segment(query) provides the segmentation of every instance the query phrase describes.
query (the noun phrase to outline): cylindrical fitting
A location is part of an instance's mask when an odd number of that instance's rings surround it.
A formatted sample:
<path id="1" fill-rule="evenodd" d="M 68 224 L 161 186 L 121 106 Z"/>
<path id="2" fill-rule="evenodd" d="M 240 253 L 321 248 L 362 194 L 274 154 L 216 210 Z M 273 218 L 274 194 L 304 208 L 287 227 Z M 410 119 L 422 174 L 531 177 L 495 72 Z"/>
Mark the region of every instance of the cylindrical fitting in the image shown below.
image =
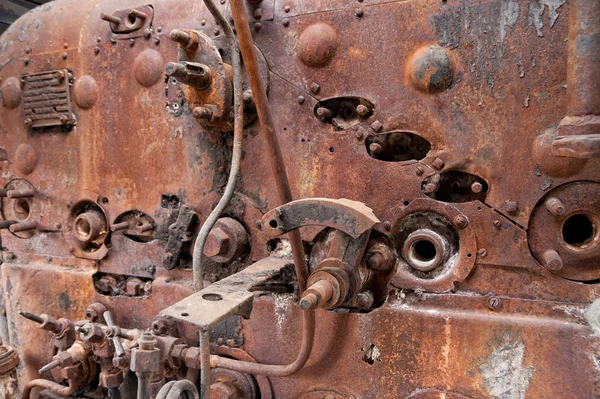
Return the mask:
<path id="1" fill-rule="evenodd" d="M 169 62 L 165 68 L 165 73 L 182 83 L 201 90 L 205 89 L 212 84 L 212 71 L 207 65 L 199 63 L 189 62 L 175 63 L 177 62 Z"/>
<path id="2" fill-rule="evenodd" d="M 87 243 L 93 241 L 106 231 L 106 225 L 104 216 L 95 211 L 90 210 L 79 215 L 73 220 L 73 229 L 75 237 L 80 241 Z"/>
<path id="3" fill-rule="evenodd" d="M 428 229 L 420 229 L 411 233 L 404 242 L 402 250 L 402 255 L 405 261 L 414 269 L 421 272 L 429 272 L 441 266 L 447 257 L 450 245 L 447 239 L 435 231 Z"/>
<path id="4" fill-rule="evenodd" d="M 26 231 L 32 230 L 37 228 L 37 222 L 32 220 L 31 220 L 23 222 L 12 224 L 9 227 L 9 231 L 13 233 L 21 232 Z"/>
<path id="5" fill-rule="evenodd" d="M 549 197 L 545 202 L 545 206 L 548 211 L 553 215 L 558 216 L 562 215 L 565 213 L 565 209 L 564 205 L 561 200 L 555 197 Z"/>
<path id="6" fill-rule="evenodd" d="M 34 196 L 35 195 L 35 191 L 31 189 L 24 189 L 20 190 L 8 190 L 7 193 L 7 197 L 10 198 L 29 198 Z"/>
<path id="7" fill-rule="evenodd" d="M 552 271 L 557 271 L 563 268 L 563 263 L 562 259 L 558 253 L 554 249 L 549 249 L 542 254 L 542 260 L 545 267 Z"/>
<path id="8" fill-rule="evenodd" d="M 316 112 L 319 117 L 324 118 L 330 118 L 333 116 L 333 112 L 329 109 L 324 107 L 319 107 Z"/>
<path id="9" fill-rule="evenodd" d="M 300 307 L 305 310 L 314 309 L 320 307 L 320 305 L 329 301 L 333 297 L 334 288 L 330 282 L 326 280 L 320 280 L 314 284 L 309 287 L 305 292 L 300 302 Z"/>
<path id="10" fill-rule="evenodd" d="M 212 120 L 213 113 L 209 108 L 200 106 L 199 107 L 195 107 L 193 111 L 193 117 L 197 119 L 202 119 L 208 121 Z"/>

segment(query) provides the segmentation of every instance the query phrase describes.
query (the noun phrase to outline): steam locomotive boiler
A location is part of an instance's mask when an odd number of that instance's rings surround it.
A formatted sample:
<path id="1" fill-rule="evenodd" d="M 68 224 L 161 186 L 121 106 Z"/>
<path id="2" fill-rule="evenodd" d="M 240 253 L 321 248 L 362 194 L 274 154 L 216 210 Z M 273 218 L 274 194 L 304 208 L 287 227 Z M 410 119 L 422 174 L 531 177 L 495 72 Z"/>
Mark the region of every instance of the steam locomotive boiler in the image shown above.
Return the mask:
<path id="1" fill-rule="evenodd" d="M 363 399 L 594 398 L 600 393 L 600 161 L 600 2 L 594 0 L 212 0 L 55 0 L 26 13 L 0 37 L 0 235 L 1 239 L 0 398 L 94 398 Z"/>

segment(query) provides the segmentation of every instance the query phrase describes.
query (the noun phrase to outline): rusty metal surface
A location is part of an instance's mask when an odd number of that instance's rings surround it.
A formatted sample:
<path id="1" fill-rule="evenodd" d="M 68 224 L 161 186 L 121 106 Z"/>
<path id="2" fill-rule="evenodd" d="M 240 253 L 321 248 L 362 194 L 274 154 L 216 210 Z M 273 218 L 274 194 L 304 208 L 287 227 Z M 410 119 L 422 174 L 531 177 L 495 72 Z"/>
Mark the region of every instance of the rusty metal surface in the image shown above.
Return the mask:
<path id="1" fill-rule="evenodd" d="M 290 253 L 287 237 L 274 238 L 260 221 L 269 211 L 294 198 L 345 198 L 365 204 L 379 221 L 357 260 L 356 294 L 365 294 L 366 304 L 360 311 L 351 300 L 341 311 L 317 311 L 315 347 L 306 367 L 294 375 L 258 382 L 276 398 L 500 398 L 591 397 L 598 394 L 597 339 L 583 317 L 585 308 L 600 295 L 596 185 L 600 182 L 596 135 L 598 126 L 597 6 L 594 0 L 554 1 L 539 0 L 415 1 L 369 0 L 265 0 L 246 5 L 262 77 L 270 76 L 265 90 L 270 108 L 253 94 L 259 114 L 270 110 L 265 133 L 251 117 L 244 131 L 244 150 L 236 193 L 222 216 L 235 220 L 240 247 L 230 252 L 216 234 L 206 255 L 226 258 L 207 259 L 205 281 L 213 283 L 271 255 L 284 257 L 278 263 L 287 264 Z M 40 377 L 38 370 L 52 359 L 53 336 L 17 315 L 19 310 L 84 321 L 89 304 L 101 301 L 114 315 L 116 325 L 129 329 L 150 329 L 157 314 L 192 294 L 191 256 L 194 236 L 222 194 L 230 164 L 232 138 L 228 116 L 218 121 L 219 131 L 193 117 L 193 108 L 206 101 L 231 102 L 230 87 L 199 100 L 185 85 L 165 75 L 165 64 L 179 60 L 179 48 L 168 36 L 173 29 L 202 31 L 215 59 L 223 35 L 201 1 L 91 1 L 59 0 L 29 12 L 0 37 L 0 130 L 2 289 L 6 318 L 0 317 L 2 341 L 18 350 L 22 366 L 18 371 L 20 387 Z M 275 292 L 255 300 L 249 320 L 228 327 L 250 356 L 259 363 L 284 364 L 293 360 L 303 333 L 290 279 L 260 289 Z M 418 228 L 448 231 L 435 251 L 451 249 L 442 269 L 416 270 L 406 260 L 410 254 L 411 215 L 425 215 Z M 29 106 L 33 88 L 21 79 L 59 73 L 66 75 L 56 97 L 67 98 L 66 116 L 25 123 L 38 105 Z M 324 226 L 301 229 L 312 271 L 325 257 L 333 240 Z M 588 215 L 592 231 L 573 248 L 564 238 L 565 221 L 578 214 Z M 93 239 L 78 240 L 75 220 L 89 210 L 103 218 Z M 127 19 L 133 8 L 152 15 L 119 33 L 119 24 L 101 19 L 101 13 Z M 190 345 L 198 344 L 197 330 L 184 322 L 164 328 Z M 226 85 L 229 71 L 223 60 L 210 65 Z M 559 197 L 566 211 L 548 210 L 546 199 Z M 278 163 L 270 162 L 274 139 L 282 147 Z M 287 173 L 289 189 L 275 184 L 272 169 L 280 180 Z M 232 13 L 228 0 L 217 5 L 229 19 Z M 574 37 L 593 40 L 589 46 L 574 47 Z M 444 190 L 456 183 L 456 195 L 444 197 Z M 469 175 L 454 181 L 452 171 Z M 591 25 L 576 25 L 584 17 Z"/>

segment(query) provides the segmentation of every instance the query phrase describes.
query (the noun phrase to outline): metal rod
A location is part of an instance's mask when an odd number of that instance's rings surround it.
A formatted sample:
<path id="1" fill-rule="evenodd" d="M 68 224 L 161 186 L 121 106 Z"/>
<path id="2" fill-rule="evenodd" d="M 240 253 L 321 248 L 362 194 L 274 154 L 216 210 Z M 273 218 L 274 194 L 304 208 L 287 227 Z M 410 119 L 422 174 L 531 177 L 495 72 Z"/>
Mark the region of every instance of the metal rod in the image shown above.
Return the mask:
<path id="1" fill-rule="evenodd" d="M 196 239 L 193 255 L 193 273 L 194 287 L 196 291 L 200 291 L 204 286 L 203 276 L 204 272 L 204 266 L 202 262 L 203 251 L 205 243 L 210 232 L 223 211 L 226 207 L 234 194 L 240 167 L 242 152 L 243 126 L 243 95 L 241 61 L 236 39 L 230 26 L 218 9 L 212 0 L 203 0 L 206 6 L 223 30 L 224 34 L 229 40 L 231 58 L 232 62 L 234 94 L 234 131 L 232 161 L 228 181 L 225 189 L 223 195 L 216 206 L 204 222 Z"/>
<path id="2" fill-rule="evenodd" d="M 210 330 L 205 331 L 200 331 L 200 363 L 201 367 L 200 372 L 200 399 L 209 399 L 210 397 L 211 376 L 210 373 L 211 365 L 210 344 Z"/>
<path id="3" fill-rule="evenodd" d="M 150 390 L 151 382 L 151 377 L 152 373 L 146 372 L 135 373 L 138 379 L 137 399 L 151 399 L 151 388 Z"/>
<path id="4" fill-rule="evenodd" d="M 59 360 L 55 360 L 51 362 L 44 366 L 39 370 L 39 374 L 42 374 L 55 368 L 59 366 L 60 365 L 60 361 Z"/>
<path id="5" fill-rule="evenodd" d="M 241 53 L 254 98 L 262 132 L 266 140 L 270 163 L 275 177 L 275 183 L 281 204 L 291 202 L 293 198 L 280 146 L 276 135 L 265 88 L 262 83 L 258 62 L 245 8 L 245 0 L 231 0 L 230 5 L 233 18 L 238 37 Z M 304 291 L 308 277 L 308 269 L 301 237 L 298 229 L 288 233 L 292 252 L 300 294 Z"/>
<path id="6" fill-rule="evenodd" d="M 304 367 L 309 358 L 313 348 L 315 331 L 315 315 L 313 310 L 303 311 L 303 335 L 300 349 L 296 358 L 293 362 L 287 365 L 270 365 L 236 360 L 215 355 L 210 356 L 210 363 L 212 367 L 218 367 L 250 374 L 278 377 L 288 376 L 295 373 Z"/>
<path id="7" fill-rule="evenodd" d="M 37 226 L 37 222 L 35 221 L 31 220 L 26 222 L 16 223 L 9 226 L 9 231 L 13 233 L 32 230 L 36 228 Z"/>
<path id="8" fill-rule="evenodd" d="M 39 324 L 42 324 L 46 321 L 41 317 L 39 316 L 28 312 L 20 311 L 19 310 L 18 314 L 27 319 L 35 322 Z"/>

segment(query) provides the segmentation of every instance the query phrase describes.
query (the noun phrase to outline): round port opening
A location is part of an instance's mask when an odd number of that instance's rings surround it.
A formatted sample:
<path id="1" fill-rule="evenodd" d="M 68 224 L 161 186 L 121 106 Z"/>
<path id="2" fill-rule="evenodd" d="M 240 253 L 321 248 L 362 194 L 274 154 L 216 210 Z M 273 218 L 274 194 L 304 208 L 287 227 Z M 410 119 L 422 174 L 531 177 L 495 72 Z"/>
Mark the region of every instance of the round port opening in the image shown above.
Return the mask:
<path id="1" fill-rule="evenodd" d="M 593 221 L 590 217 L 584 214 L 576 214 L 569 217 L 564 223 L 562 229 L 562 236 L 564 241 L 569 245 L 576 248 L 584 248 L 594 240 L 597 234 L 595 223 Z"/>
<path id="2" fill-rule="evenodd" d="M 413 256 L 417 259 L 422 262 L 429 262 L 435 259 L 437 255 L 436 249 L 434 245 L 431 241 L 425 240 L 418 240 L 413 244 L 412 248 Z"/>
<path id="3" fill-rule="evenodd" d="M 16 218 L 20 220 L 25 220 L 29 218 L 30 212 L 30 205 L 27 199 L 25 198 L 18 198 L 14 200 L 13 205 L 13 212 Z"/>

